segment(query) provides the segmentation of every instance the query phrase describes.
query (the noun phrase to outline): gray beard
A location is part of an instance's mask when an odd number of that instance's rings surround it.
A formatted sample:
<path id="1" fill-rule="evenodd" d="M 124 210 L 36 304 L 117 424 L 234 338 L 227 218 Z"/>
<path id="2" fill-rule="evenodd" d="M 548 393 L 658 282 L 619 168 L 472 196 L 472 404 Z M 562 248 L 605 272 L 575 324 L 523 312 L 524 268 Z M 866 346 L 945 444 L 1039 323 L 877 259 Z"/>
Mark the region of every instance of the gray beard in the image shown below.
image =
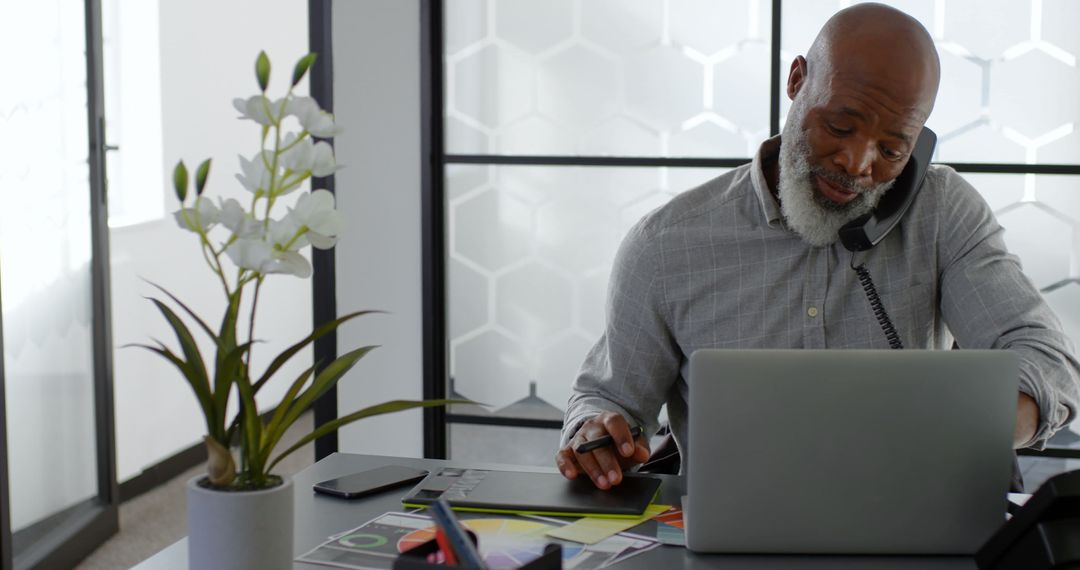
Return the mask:
<path id="1" fill-rule="evenodd" d="M 808 243 L 815 246 L 829 246 L 838 240 L 838 230 L 847 223 L 873 210 L 883 195 L 894 184 L 894 180 L 867 188 L 858 184 L 851 178 L 843 174 L 827 171 L 813 166 L 809 163 L 810 149 L 803 127 L 805 113 L 797 102 L 792 106 L 782 133 L 778 162 L 779 166 L 778 189 L 781 212 L 788 227 Z M 844 204 L 838 204 L 819 194 L 813 182 L 813 175 L 818 175 L 845 189 L 859 193 L 854 199 Z"/>

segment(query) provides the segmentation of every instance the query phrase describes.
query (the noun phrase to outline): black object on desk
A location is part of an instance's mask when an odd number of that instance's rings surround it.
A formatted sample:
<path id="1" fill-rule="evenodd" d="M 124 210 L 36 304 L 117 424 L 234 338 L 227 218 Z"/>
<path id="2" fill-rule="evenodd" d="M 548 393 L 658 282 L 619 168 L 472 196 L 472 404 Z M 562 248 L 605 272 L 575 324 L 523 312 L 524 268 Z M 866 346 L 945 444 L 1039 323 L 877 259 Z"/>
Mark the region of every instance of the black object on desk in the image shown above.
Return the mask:
<path id="1" fill-rule="evenodd" d="M 487 512 L 525 513 L 558 515 L 601 515 L 626 518 L 640 516 L 655 497 L 660 486 L 660 479 L 632 474 L 625 474 L 620 484 L 608 490 L 597 489 L 588 478 L 584 477 L 571 481 L 556 473 L 545 473 L 448 468 L 442 468 L 427 477 L 401 500 L 407 506 L 426 506 L 444 497 L 454 509 Z"/>
<path id="2" fill-rule="evenodd" d="M 1048 479 L 1014 516 L 989 539 L 977 552 L 975 558 L 980 569 L 1006 570 L 1036 570 L 1056 568 L 1080 568 L 1080 471 L 1071 471 Z"/>
<path id="3" fill-rule="evenodd" d="M 428 470 L 402 466 L 384 466 L 320 482 L 313 485 L 313 491 L 348 499 L 359 498 L 419 481 L 429 474 Z"/>

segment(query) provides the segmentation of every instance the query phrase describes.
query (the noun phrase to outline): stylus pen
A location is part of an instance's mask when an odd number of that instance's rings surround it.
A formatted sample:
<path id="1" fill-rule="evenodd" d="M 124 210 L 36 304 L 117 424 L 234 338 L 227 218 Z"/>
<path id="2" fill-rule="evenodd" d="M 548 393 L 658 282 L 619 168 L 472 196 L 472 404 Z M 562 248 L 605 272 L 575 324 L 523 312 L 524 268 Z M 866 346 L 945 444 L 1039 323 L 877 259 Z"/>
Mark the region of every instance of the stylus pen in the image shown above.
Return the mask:
<path id="1" fill-rule="evenodd" d="M 596 439 L 585 442 L 574 449 L 578 453 L 586 453 L 605 446 L 611 445 L 615 442 L 611 435 L 606 435 Z M 642 434 L 644 430 L 644 426 L 638 425 L 631 428 L 630 432 L 632 437 L 635 438 Z"/>

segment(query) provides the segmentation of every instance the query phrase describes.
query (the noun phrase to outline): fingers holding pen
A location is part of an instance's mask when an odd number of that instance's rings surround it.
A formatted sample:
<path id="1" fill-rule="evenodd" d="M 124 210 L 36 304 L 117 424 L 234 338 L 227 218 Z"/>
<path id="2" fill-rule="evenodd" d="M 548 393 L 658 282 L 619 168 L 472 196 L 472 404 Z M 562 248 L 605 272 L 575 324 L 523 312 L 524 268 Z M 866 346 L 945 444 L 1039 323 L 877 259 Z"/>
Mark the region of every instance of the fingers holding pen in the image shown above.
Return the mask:
<path id="1" fill-rule="evenodd" d="M 643 427 L 639 425 L 631 429 L 626 419 L 620 414 L 613 412 L 605 412 L 584 422 L 570 442 L 556 453 L 556 464 L 565 478 L 574 479 L 584 472 L 596 487 L 606 490 L 622 482 L 624 469 L 646 461 L 649 455 L 647 438 L 643 436 Z"/>
<path id="2" fill-rule="evenodd" d="M 623 458 L 629 458 L 633 456 L 635 451 L 635 438 L 627 421 L 621 414 L 607 414 L 602 417 L 603 425 L 608 434 L 612 437 L 614 443 L 614 447 Z"/>
<path id="3" fill-rule="evenodd" d="M 571 480 L 576 479 L 581 472 L 581 469 L 574 457 L 574 453 L 569 446 L 559 450 L 556 455 L 556 465 L 564 477 Z"/>
<path id="4" fill-rule="evenodd" d="M 602 454 L 595 452 L 589 452 L 582 454 L 575 452 L 575 457 L 578 463 L 593 482 L 595 486 L 601 489 L 608 489 L 612 484 L 606 473 L 610 471 L 611 455 L 610 450 L 604 450 L 608 458 L 607 465 L 602 466 L 597 457 Z"/>

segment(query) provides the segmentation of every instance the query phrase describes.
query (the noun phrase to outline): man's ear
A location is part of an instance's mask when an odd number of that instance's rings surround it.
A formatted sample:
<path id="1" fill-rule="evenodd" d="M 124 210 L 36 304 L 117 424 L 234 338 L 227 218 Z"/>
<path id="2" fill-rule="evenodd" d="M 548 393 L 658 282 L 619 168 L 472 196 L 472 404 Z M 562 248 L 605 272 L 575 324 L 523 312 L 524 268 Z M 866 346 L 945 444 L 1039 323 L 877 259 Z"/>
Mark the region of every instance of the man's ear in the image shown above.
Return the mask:
<path id="1" fill-rule="evenodd" d="M 807 60 L 802 56 L 797 56 L 793 61 L 790 68 L 787 84 L 787 94 L 790 100 L 794 100 L 799 91 L 804 87 L 807 76 Z"/>

